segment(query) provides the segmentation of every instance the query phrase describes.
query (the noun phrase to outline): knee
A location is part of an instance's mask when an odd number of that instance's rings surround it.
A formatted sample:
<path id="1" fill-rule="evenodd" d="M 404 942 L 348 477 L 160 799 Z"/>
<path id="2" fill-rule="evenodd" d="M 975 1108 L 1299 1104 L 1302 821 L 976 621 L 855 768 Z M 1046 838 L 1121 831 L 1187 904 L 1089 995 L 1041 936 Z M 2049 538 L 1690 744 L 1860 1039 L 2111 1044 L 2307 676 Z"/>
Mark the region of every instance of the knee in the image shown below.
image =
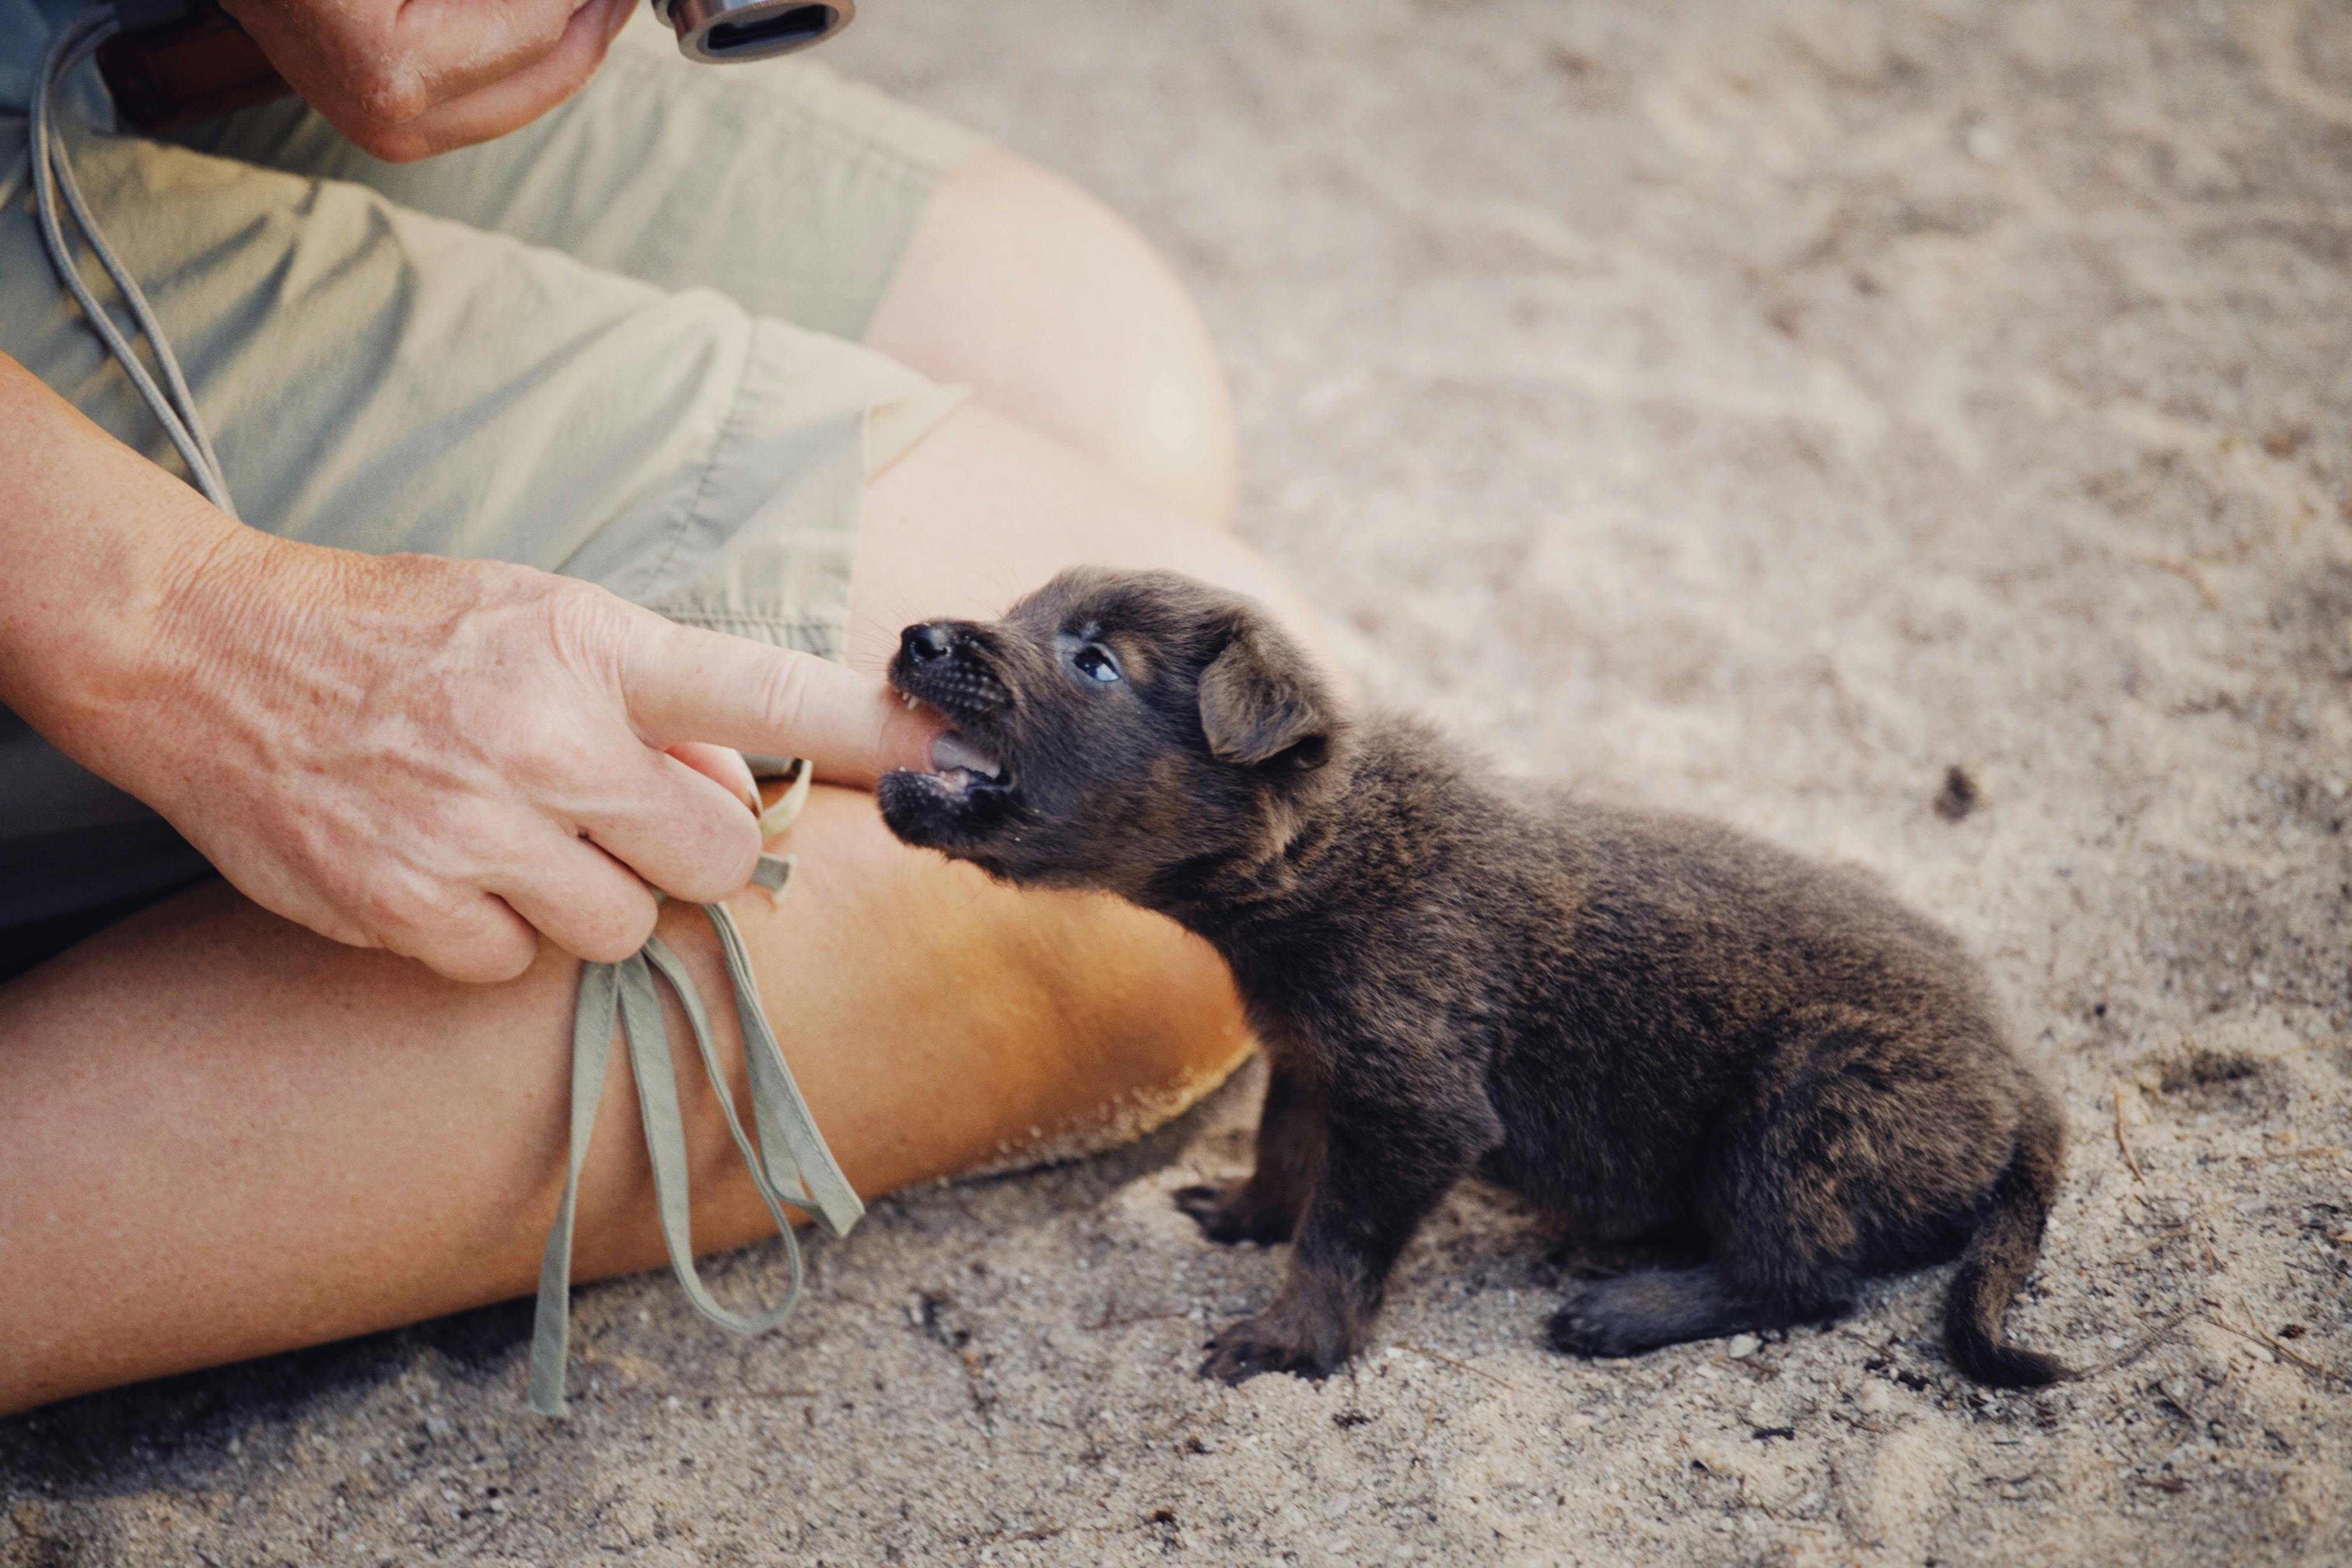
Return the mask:
<path id="1" fill-rule="evenodd" d="M 869 343 L 938 379 L 965 383 L 1002 413 L 1100 459 L 1138 486 L 1221 528 L 1229 521 L 1234 484 L 1234 426 L 1224 379 L 1200 311 L 1164 263 L 1126 222 L 1069 182 L 1009 154 L 989 152 L 971 158 L 941 184 L 867 334 Z"/>

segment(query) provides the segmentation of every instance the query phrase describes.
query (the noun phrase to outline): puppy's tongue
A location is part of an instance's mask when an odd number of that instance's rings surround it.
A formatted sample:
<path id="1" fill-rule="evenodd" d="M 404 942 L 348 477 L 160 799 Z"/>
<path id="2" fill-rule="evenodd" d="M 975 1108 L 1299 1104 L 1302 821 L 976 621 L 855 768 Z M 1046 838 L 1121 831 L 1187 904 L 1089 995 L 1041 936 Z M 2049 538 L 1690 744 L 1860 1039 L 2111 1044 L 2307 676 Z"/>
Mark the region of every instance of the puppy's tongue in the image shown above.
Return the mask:
<path id="1" fill-rule="evenodd" d="M 934 770 L 941 773 L 961 769 L 995 778 L 1001 774 L 1002 767 L 999 762 L 962 735 L 950 730 L 934 740 L 931 751 L 931 761 Z"/>

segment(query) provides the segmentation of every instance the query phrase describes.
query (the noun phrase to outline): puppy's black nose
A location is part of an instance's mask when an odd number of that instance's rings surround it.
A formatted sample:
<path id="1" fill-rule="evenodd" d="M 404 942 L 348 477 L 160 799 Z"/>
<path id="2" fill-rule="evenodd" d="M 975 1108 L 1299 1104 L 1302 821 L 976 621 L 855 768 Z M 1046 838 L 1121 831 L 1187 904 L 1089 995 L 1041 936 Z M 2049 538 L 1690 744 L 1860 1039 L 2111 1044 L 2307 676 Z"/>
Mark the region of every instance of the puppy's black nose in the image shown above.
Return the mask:
<path id="1" fill-rule="evenodd" d="M 931 661 L 946 656 L 953 647 L 952 636 L 946 627 L 933 624 L 923 624 L 907 627 L 902 634 L 902 644 L 910 658 L 919 663 Z"/>

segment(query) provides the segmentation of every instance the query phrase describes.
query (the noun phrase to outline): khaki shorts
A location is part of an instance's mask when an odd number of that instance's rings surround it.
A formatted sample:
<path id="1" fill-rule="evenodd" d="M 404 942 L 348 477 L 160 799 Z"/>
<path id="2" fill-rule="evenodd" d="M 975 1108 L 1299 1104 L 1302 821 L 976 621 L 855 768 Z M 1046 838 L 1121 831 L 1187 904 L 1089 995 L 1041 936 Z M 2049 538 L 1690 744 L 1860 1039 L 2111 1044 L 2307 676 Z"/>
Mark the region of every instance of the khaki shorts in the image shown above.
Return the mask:
<path id="1" fill-rule="evenodd" d="M 412 165 L 387 165 L 360 153 L 295 100 L 245 112 L 162 142 L 106 133 L 103 95 L 82 82 L 68 128 L 76 167 L 104 230 L 148 292 L 187 373 L 244 521 L 272 532 L 341 548 L 509 560 L 593 581 L 682 620 L 838 658 L 866 479 L 947 414 L 960 395 L 858 344 L 934 189 L 980 143 L 971 135 L 801 59 L 725 68 L 691 64 L 642 19 L 625 29 L 595 80 L 572 101 L 513 136 Z M 0 977 L 27 961 L 207 869 L 152 813 L 70 763 L 0 708 Z M 42 46 L 37 22 L 0 27 L 0 347 L 121 439 L 181 472 L 154 420 L 53 278 L 30 215 L 21 89 Z M 0 0 L 0 23 L 59 8 Z"/>

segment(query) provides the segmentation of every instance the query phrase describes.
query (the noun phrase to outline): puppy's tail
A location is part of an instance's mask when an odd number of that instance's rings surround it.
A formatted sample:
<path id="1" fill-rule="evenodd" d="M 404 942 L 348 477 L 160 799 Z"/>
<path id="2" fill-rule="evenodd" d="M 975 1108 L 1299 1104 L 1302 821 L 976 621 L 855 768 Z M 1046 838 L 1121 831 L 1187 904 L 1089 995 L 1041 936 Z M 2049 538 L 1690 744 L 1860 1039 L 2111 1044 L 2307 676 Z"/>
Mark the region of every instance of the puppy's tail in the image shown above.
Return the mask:
<path id="1" fill-rule="evenodd" d="M 1948 1297 L 1947 1336 L 1951 1359 L 1969 1377 L 1992 1386 L 2040 1387 L 2074 1375 L 2067 1366 L 2051 1356 L 2017 1346 L 2004 1337 L 2004 1322 L 2009 1307 L 2037 1259 L 2046 1218 L 2059 1187 L 2063 1169 L 2063 1123 L 2046 1089 L 2029 1079 L 2016 1143 L 2009 1164 L 1994 1184 L 1986 1215 L 1963 1252 Z"/>

